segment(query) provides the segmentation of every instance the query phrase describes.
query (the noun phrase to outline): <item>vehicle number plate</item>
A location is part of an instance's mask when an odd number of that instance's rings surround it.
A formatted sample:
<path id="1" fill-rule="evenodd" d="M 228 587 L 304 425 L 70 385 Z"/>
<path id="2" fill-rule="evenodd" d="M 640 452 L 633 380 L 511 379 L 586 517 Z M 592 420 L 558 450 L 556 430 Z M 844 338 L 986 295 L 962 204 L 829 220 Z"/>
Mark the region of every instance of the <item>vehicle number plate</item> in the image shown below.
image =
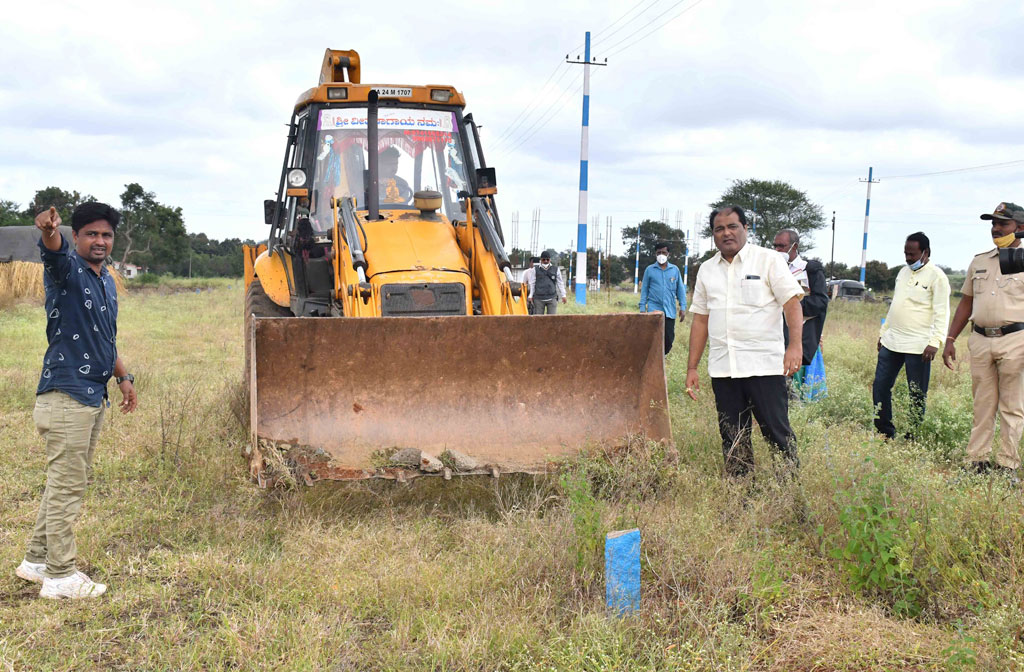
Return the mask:
<path id="1" fill-rule="evenodd" d="M 412 97 L 412 88 L 382 87 L 373 87 L 372 90 L 377 92 L 379 97 L 396 98 L 407 98 Z"/>

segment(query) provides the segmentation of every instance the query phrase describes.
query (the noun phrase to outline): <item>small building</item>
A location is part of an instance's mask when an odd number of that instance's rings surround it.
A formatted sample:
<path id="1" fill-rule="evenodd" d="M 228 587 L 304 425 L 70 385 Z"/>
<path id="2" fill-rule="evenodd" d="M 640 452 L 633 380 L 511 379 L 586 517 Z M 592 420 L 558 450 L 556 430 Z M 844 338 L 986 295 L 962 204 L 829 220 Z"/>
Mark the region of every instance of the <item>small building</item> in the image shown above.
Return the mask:
<path id="1" fill-rule="evenodd" d="M 131 279 L 135 278 L 142 273 L 146 273 L 149 269 L 130 263 L 119 264 L 117 264 L 118 270 L 123 277 L 127 279 Z"/>

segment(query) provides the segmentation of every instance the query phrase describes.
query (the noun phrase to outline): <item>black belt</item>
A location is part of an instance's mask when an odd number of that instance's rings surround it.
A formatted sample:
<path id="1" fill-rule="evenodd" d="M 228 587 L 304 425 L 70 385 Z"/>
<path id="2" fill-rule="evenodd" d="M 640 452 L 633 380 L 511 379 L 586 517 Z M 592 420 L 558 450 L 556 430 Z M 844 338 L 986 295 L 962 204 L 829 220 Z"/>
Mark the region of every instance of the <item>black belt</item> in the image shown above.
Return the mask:
<path id="1" fill-rule="evenodd" d="M 998 337 L 1019 331 L 1024 330 L 1024 322 L 1018 322 L 1002 326 L 1000 327 L 982 327 L 975 325 L 973 328 L 976 333 L 988 337 Z"/>

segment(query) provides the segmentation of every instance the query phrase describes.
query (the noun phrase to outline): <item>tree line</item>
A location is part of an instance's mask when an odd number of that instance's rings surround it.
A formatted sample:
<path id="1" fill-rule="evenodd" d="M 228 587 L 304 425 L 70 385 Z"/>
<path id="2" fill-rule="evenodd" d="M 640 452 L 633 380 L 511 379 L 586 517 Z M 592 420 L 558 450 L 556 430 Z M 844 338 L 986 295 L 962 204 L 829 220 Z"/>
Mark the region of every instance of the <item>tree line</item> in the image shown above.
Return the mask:
<path id="1" fill-rule="evenodd" d="M 860 268 L 806 254 L 813 233 L 824 228 L 827 223 L 821 206 L 812 202 L 805 193 L 782 181 L 748 179 L 736 181 L 714 202 L 707 205 L 714 210 L 729 205 L 739 206 L 746 211 L 749 227 L 748 239 L 751 243 L 771 249 L 775 236 L 783 229 L 792 228 L 801 236 L 802 256 L 822 262 L 829 278 L 860 280 Z M 714 255 L 717 251 L 713 246 L 698 257 L 686 243 L 683 232 L 662 221 L 647 219 L 621 230 L 622 242 L 626 247 L 626 253 L 603 258 L 601 279 L 616 285 L 633 279 L 639 242 L 639 273 L 641 277 L 645 268 L 655 262 L 655 247 L 660 241 L 669 243 L 671 261 L 682 269 L 685 257 L 689 258 L 689 287 L 694 287 L 697 266 Z M 870 259 L 865 266 L 865 286 L 876 291 L 887 291 L 894 287 L 895 278 L 902 266 L 889 267 L 885 262 Z M 597 278 L 597 249 L 587 248 L 587 278 Z M 529 251 L 514 249 L 510 257 L 514 264 L 523 265 L 529 258 Z M 940 266 L 950 278 L 951 284 L 962 283 L 963 272 Z M 565 249 L 560 252 L 562 266 L 567 268 L 569 256 L 575 259 L 576 250 Z M 712 236 L 710 221 L 704 221 L 699 233 L 704 239 Z"/>
<path id="2" fill-rule="evenodd" d="M 119 197 L 119 208 L 122 218 L 116 232 L 113 260 L 117 265 L 132 264 L 142 267 L 149 273 L 199 277 L 240 277 L 243 273 L 242 244 L 255 244 L 252 240 L 233 238 L 222 240 L 212 239 L 203 233 L 187 233 L 181 208 L 159 202 L 153 192 L 147 191 L 137 183 L 130 183 Z M 79 204 L 97 199 L 93 196 L 52 186 L 37 191 L 30 202 L 23 208 L 14 201 L 0 199 L 0 226 L 33 226 L 35 214 L 48 207 L 55 206 L 65 224 L 70 225 L 72 212 Z"/>
<path id="3" fill-rule="evenodd" d="M 240 277 L 243 272 L 242 245 L 254 242 L 235 238 L 219 240 L 186 231 L 181 208 L 160 203 L 154 194 L 137 183 L 130 183 L 120 196 L 121 223 L 116 234 L 114 256 L 117 264 L 131 263 L 145 268 L 151 273 L 203 277 Z M 806 249 L 812 234 L 827 226 L 821 206 L 812 202 L 805 193 L 782 181 L 749 179 L 734 181 L 709 208 L 715 209 L 728 205 L 738 205 L 747 211 L 751 226 L 750 242 L 770 248 L 776 234 L 785 227 L 797 230 Z M 698 265 L 716 252 L 713 247 L 698 258 L 686 245 L 683 232 L 664 222 L 646 219 L 636 225 L 624 227 L 621 233 L 626 252 L 602 259 L 602 281 L 617 285 L 633 279 L 638 243 L 640 272 L 654 262 L 656 243 L 669 242 L 672 261 L 682 268 L 685 255 L 689 257 L 689 284 L 693 286 Z M 36 192 L 31 202 L 23 208 L 13 201 L 0 199 L 0 226 L 32 225 L 35 213 L 51 205 L 55 206 L 66 224 L 70 224 L 71 211 L 79 204 L 95 198 L 53 186 Z M 865 285 L 875 291 L 891 289 L 900 266 L 889 268 L 885 262 L 870 260 L 866 264 Z M 860 280 L 860 267 L 824 261 L 829 278 Z M 587 248 L 587 278 L 597 278 L 597 249 Z M 516 266 L 526 266 L 530 252 L 516 248 L 511 251 L 510 259 Z M 561 266 L 566 267 L 575 250 L 560 250 Z M 710 222 L 704 222 L 700 234 L 704 237 L 711 237 Z M 944 268 L 953 283 L 958 273 Z"/>

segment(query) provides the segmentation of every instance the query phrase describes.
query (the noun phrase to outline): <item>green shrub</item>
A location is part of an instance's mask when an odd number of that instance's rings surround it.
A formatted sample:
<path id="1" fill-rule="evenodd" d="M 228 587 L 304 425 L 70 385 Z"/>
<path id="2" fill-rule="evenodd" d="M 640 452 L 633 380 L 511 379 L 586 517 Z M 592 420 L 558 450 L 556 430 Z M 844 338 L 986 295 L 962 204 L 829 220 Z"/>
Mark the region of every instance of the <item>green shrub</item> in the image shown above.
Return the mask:
<path id="1" fill-rule="evenodd" d="M 572 541 L 576 559 L 576 568 L 581 571 L 594 568 L 598 562 L 604 534 L 599 503 L 593 495 L 590 482 L 583 470 L 574 470 L 561 474 L 560 484 L 568 500 L 568 506 L 572 521 L 574 536 Z"/>
<path id="2" fill-rule="evenodd" d="M 892 503 L 888 489 L 888 475 L 870 469 L 859 488 L 837 491 L 835 499 L 840 511 L 838 515 L 842 534 L 834 537 L 830 554 L 833 559 L 839 560 L 853 589 L 864 594 L 881 596 L 887 599 L 895 613 L 901 616 L 917 617 L 921 612 L 922 588 L 913 570 L 913 559 L 910 552 L 911 542 L 908 533 L 908 522 Z"/>

